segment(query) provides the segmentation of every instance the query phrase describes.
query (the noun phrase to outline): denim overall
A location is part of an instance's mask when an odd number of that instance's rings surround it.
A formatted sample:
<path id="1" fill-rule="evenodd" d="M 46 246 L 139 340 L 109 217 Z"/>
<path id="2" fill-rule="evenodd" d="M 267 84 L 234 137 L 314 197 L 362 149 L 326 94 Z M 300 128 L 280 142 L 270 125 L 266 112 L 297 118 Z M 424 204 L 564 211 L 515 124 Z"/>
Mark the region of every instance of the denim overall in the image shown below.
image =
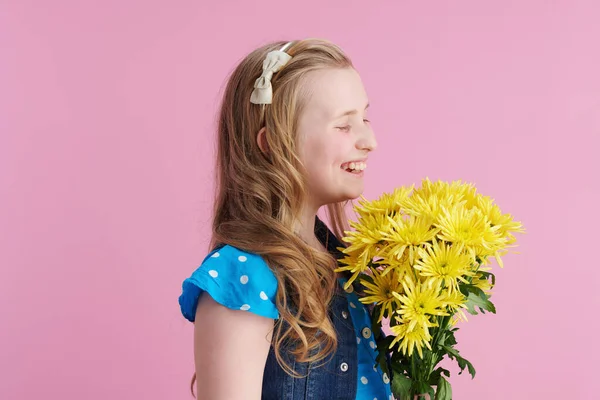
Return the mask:
<path id="1" fill-rule="evenodd" d="M 337 351 L 324 360 L 320 361 L 318 366 L 314 366 L 309 363 L 299 363 L 294 361 L 292 356 L 287 356 L 282 352 L 287 363 L 301 375 L 307 375 L 303 378 L 294 378 L 287 374 L 278 364 L 272 346 L 269 352 L 264 372 L 262 391 L 262 399 L 269 400 L 292 400 L 319 399 L 354 400 L 357 392 L 357 342 L 352 320 L 341 318 L 342 314 L 349 315 L 348 300 L 339 284 L 331 304 L 329 314 L 338 336 L 338 346 Z M 323 222 L 316 218 L 315 234 L 337 260 L 343 255 L 335 248 L 344 246 L 334 235 Z M 355 283 L 354 287 L 358 290 L 360 285 Z"/>

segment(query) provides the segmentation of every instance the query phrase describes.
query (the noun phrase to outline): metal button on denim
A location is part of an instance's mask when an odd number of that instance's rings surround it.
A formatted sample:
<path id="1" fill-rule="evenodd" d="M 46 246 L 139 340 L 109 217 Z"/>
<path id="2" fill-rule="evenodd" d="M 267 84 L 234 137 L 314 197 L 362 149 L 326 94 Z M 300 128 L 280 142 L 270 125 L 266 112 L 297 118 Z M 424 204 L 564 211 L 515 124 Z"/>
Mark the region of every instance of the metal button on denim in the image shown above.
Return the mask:
<path id="1" fill-rule="evenodd" d="M 353 290 L 353 285 L 351 285 L 346 289 L 344 289 L 346 293 L 352 293 L 354 289 Z"/>
<path id="2" fill-rule="evenodd" d="M 369 339 L 371 336 L 371 330 L 367 327 L 366 327 L 362 329 L 362 335 L 365 339 Z"/>
<path id="3" fill-rule="evenodd" d="M 345 320 L 346 319 L 348 318 L 348 313 L 346 311 L 342 311 L 342 316 Z"/>
<path id="4" fill-rule="evenodd" d="M 340 366 L 341 371 L 346 372 L 348 369 L 348 364 L 344 362 Z"/>

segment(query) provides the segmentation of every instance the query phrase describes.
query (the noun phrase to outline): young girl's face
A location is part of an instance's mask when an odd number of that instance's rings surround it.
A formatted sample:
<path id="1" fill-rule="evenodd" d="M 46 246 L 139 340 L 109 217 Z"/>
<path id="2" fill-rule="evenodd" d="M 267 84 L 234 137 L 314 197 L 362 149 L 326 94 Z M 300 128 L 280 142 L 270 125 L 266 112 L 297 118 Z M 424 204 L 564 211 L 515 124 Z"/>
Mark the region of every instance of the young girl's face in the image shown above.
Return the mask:
<path id="1" fill-rule="evenodd" d="M 307 83 L 310 97 L 299 119 L 298 137 L 300 157 L 308 173 L 308 188 L 311 201 L 318 207 L 330 203 L 358 198 L 364 189 L 364 171 L 360 171 L 366 166 L 369 153 L 377 147 L 373 131 L 367 117 L 368 99 L 360 77 L 353 68 L 344 69 L 328 69 L 312 72 Z"/>

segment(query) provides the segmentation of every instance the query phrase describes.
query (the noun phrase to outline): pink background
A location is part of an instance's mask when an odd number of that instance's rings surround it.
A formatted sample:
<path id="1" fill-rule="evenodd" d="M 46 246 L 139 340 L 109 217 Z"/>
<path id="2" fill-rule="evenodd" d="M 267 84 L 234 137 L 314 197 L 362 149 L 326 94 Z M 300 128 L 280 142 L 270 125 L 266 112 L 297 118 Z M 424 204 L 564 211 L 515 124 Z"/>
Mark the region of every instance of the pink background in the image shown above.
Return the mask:
<path id="1" fill-rule="evenodd" d="M 177 302 L 181 281 L 196 268 L 207 250 L 212 189 L 214 115 L 226 75 L 243 55 L 266 40 L 325 36 L 342 46 L 352 56 L 369 92 L 379 148 L 370 161 L 365 194 L 367 198 L 423 178 L 470 181 L 524 224 L 529 233 L 519 236 L 521 255 L 507 255 L 493 299 L 499 314 L 472 318 L 460 333 L 460 350 L 478 369 L 475 381 L 466 375 L 452 377 L 455 399 L 592 399 L 597 385 L 599 280 L 597 249 L 598 204 L 600 200 L 598 151 L 600 142 L 600 4 L 594 1 L 335 1 L 168 1 L 164 0 L 56 1 L 0 0 L 0 399 L 190 399 L 189 381 L 193 372 L 192 326 L 180 315 Z"/>

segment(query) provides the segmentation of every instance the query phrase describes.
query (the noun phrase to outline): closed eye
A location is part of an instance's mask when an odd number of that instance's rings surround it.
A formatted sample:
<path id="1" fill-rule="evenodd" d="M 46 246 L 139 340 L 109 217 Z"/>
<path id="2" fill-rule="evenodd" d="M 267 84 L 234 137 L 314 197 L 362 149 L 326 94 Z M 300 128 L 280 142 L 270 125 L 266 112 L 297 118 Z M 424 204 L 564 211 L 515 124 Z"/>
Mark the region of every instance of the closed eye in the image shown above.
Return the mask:
<path id="1" fill-rule="evenodd" d="M 336 128 L 344 132 L 348 132 L 349 131 L 351 127 L 350 125 L 345 125 L 347 126 L 338 127 Z"/>

